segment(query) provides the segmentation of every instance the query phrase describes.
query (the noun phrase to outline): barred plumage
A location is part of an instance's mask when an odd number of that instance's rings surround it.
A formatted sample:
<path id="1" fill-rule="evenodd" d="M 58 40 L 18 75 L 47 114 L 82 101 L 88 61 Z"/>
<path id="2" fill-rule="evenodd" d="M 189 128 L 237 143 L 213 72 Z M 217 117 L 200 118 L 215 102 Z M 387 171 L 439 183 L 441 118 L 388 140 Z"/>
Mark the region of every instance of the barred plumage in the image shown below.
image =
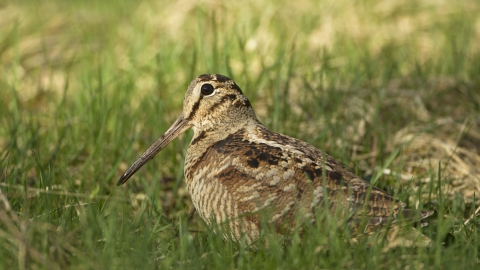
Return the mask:
<path id="1" fill-rule="evenodd" d="M 123 174 L 118 183 L 123 184 L 142 166 L 177 136 L 189 128 L 193 128 L 194 135 L 187 151 L 184 170 L 186 184 L 194 205 L 201 217 L 210 225 L 212 217 L 218 225 L 228 221 L 232 237 L 237 239 L 244 234 L 248 242 L 254 242 L 259 234 L 260 214 L 265 212 L 269 222 L 275 226 L 280 234 L 286 227 L 294 227 L 297 221 L 296 214 L 301 213 L 306 220 L 317 222 L 322 211 L 329 211 L 337 214 L 354 233 L 369 233 L 386 225 L 393 226 L 398 216 L 415 222 L 429 216 L 434 212 L 404 209 L 404 204 L 378 188 L 372 187 L 368 183 L 349 171 L 334 159 L 308 143 L 269 130 L 259 122 L 248 100 L 237 85 L 227 77 L 216 74 L 206 74 L 198 77 L 191 82 L 185 95 L 183 112 L 174 124 Z"/>

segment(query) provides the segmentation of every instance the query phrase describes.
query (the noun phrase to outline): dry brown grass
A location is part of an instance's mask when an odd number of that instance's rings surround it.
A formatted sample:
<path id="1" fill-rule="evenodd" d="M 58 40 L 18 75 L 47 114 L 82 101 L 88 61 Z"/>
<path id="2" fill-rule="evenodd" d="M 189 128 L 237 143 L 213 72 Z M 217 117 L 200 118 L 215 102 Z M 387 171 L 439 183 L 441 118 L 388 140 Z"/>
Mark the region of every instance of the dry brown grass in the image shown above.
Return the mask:
<path id="1" fill-rule="evenodd" d="M 441 185 L 443 189 L 443 195 L 452 200 L 457 196 L 462 196 L 467 203 L 480 203 L 480 147 L 480 131 L 477 126 L 473 126 L 471 120 L 463 123 L 458 123 L 451 119 L 440 119 L 434 127 L 435 133 L 421 132 L 422 127 L 416 126 L 406 128 L 397 132 L 391 144 L 392 148 L 402 148 L 402 154 L 396 160 L 395 165 L 401 165 L 401 171 L 397 174 L 404 184 L 409 184 L 415 191 L 419 187 L 423 187 L 423 197 L 427 198 L 432 195 L 426 187 L 433 183 L 435 190 Z M 438 173 L 442 174 L 441 179 L 444 183 L 438 183 Z M 476 144 L 478 147 L 467 147 L 471 144 Z M 452 134 L 452 129 L 457 131 L 457 134 Z M 433 197 L 439 196 L 434 192 Z"/>

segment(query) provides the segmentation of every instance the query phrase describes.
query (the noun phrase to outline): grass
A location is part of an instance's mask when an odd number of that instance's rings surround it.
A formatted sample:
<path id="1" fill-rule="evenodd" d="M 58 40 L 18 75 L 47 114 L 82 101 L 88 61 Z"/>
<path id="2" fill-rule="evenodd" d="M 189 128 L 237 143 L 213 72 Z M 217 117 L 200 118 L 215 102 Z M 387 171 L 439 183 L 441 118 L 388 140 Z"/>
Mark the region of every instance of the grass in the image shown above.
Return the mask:
<path id="1" fill-rule="evenodd" d="M 480 183 L 480 48 L 480 4 L 475 1 L 432 2 L 428 1 L 294 1 L 252 1 L 237 3 L 202 1 L 55 1 L 6 1 L 0 7 L 0 269 L 76 269 L 235 268 L 239 269 L 338 268 L 471 268 L 478 265 L 479 246 L 476 210 Z M 328 153 L 362 176 L 415 208 L 428 208 L 437 212 L 423 232 L 433 239 L 433 245 L 427 248 L 398 247 L 385 251 L 386 244 L 381 241 L 368 245 L 365 238 L 354 244 L 343 240 L 344 229 L 333 221 L 320 228 L 306 228 L 303 239 L 294 234 L 291 239 L 260 244 L 255 251 L 222 239 L 206 226 L 195 212 L 183 182 L 183 160 L 191 135 L 191 131 L 173 142 L 122 187 L 115 186 L 118 176 L 179 116 L 185 91 L 190 80 L 201 73 L 222 73 L 234 79 L 251 101 L 260 120 L 270 129 L 307 141 Z"/>

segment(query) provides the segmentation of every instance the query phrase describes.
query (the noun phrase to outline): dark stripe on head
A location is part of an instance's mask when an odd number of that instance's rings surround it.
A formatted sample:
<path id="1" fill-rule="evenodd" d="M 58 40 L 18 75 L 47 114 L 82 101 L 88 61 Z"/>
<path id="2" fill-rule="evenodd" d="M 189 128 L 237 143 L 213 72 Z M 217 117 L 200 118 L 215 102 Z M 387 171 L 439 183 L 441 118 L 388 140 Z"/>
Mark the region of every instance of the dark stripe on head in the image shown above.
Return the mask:
<path id="1" fill-rule="evenodd" d="M 223 75 L 217 74 L 213 75 L 215 76 L 215 80 L 219 82 L 225 82 L 232 81 L 231 79 Z"/>
<path id="2" fill-rule="evenodd" d="M 213 79 L 213 76 L 210 74 L 203 74 L 199 76 L 198 75 L 198 80 L 201 81 L 209 81 Z"/>
<path id="3" fill-rule="evenodd" d="M 223 75 L 219 74 L 203 74 L 199 76 L 198 75 L 198 80 L 201 81 L 212 81 L 225 82 L 232 81 L 231 79 Z"/>
<path id="4" fill-rule="evenodd" d="M 234 83 L 231 85 L 231 88 L 237 91 L 241 94 L 243 95 L 243 93 L 241 89 Z"/>
<path id="5" fill-rule="evenodd" d="M 234 94 L 229 94 L 223 97 L 222 97 L 220 101 L 212 105 L 209 109 L 210 112 L 214 111 L 218 106 L 222 104 L 228 100 L 232 101 L 236 100 L 236 95 Z"/>
<path id="6" fill-rule="evenodd" d="M 191 120 L 195 115 L 199 108 L 200 102 L 203 98 L 202 94 L 200 97 L 193 106 L 191 111 L 188 117 L 186 118 L 187 120 Z"/>

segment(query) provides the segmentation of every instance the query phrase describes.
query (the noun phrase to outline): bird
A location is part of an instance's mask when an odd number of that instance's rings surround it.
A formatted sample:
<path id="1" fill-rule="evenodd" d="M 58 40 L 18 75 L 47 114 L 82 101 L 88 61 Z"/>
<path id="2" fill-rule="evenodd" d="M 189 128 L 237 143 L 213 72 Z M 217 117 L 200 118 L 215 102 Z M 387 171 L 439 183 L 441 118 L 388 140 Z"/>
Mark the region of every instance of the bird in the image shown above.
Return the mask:
<path id="1" fill-rule="evenodd" d="M 236 83 L 228 77 L 218 74 L 203 74 L 194 79 L 188 86 L 183 103 L 183 109 L 177 120 L 122 174 L 116 185 L 122 185 L 144 165 L 180 134 L 191 128 L 194 132 L 185 156 L 184 173 L 186 185 L 195 209 L 208 226 L 215 224 L 227 224 L 222 233 L 224 237 L 236 240 L 243 239 L 248 243 L 253 243 L 259 239 L 264 219 L 280 234 L 297 227 L 300 222 L 320 223 L 327 213 L 333 214 L 354 234 L 370 234 L 382 228 L 393 228 L 401 220 L 426 223 L 423 219 L 433 214 L 433 211 L 425 210 L 405 209 L 406 205 L 384 191 L 372 185 L 350 171 L 335 159 L 308 143 L 267 129 L 257 118 L 250 102 Z"/>

